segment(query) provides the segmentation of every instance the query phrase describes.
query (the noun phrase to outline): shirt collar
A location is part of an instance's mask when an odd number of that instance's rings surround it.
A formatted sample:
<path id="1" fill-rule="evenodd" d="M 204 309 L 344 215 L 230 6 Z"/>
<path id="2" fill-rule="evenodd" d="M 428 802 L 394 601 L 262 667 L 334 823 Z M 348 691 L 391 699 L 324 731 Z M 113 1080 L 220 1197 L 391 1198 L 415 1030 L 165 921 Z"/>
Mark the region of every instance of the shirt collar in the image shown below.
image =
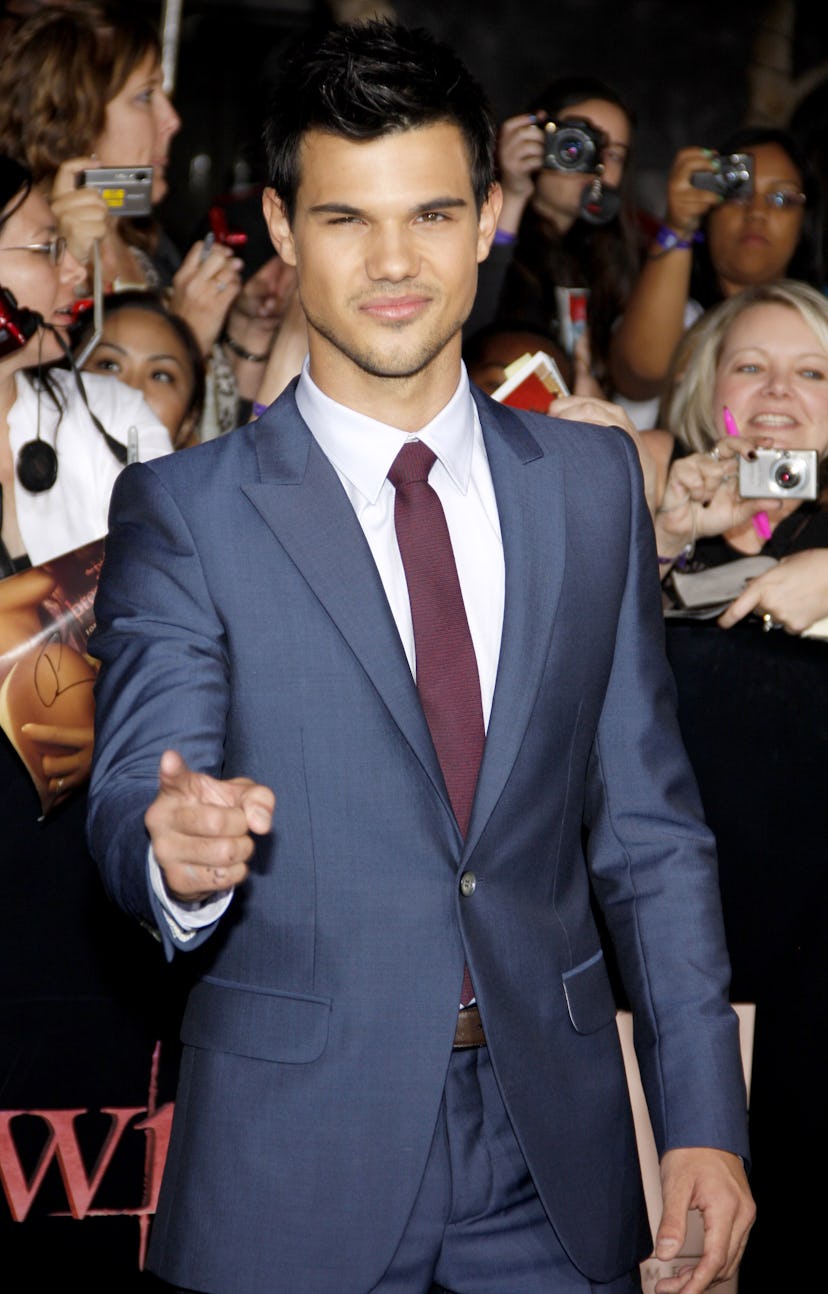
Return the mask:
<path id="1" fill-rule="evenodd" d="M 469 487 L 477 414 L 466 371 L 462 364 L 457 388 L 445 407 L 415 436 L 341 405 L 323 393 L 310 376 L 309 363 L 306 358 L 295 393 L 298 410 L 320 447 L 337 470 L 371 503 L 376 502 L 391 466 L 404 443 L 412 439 L 421 440 L 431 448 L 459 490 L 465 495 Z"/>

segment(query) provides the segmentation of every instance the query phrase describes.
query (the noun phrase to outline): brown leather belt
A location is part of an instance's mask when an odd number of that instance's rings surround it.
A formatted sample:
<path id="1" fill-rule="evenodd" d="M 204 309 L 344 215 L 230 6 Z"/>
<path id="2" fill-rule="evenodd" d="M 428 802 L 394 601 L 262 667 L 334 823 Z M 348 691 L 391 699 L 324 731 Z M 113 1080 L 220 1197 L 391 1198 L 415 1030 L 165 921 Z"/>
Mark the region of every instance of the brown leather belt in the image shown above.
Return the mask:
<path id="1" fill-rule="evenodd" d="M 453 1045 L 454 1049 L 463 1049 L 474 1048 L 487 1045 L 479 1009 L 475 1004 L 459 1010 Z"/>

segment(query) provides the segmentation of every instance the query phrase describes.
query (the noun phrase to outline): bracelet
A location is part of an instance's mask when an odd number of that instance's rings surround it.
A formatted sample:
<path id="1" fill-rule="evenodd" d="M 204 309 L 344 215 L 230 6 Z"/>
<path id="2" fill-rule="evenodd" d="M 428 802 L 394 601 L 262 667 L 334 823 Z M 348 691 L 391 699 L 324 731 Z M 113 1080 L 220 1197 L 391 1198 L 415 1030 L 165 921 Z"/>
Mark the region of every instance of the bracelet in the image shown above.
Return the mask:
<path id="1" fill-rule="evenodd" d="M 517 242 L 517 235 L 501 228 L 497 228 L 495 232 L 493 241 L 495 245 L 511 245 Z"/>
<path id="2" fill-rule="evenodd" d="M 264 414 L 269 406 L 254 400 L 252 404 L 252 417 L 257 418 Z"/>
<path id="3" fill-rule="evenodd" d="M 675 566 L 683 571 L 695 555 L 695 540 L 692 540 L 684 546 L 680 552 L 674 557 L 666 557 L 659 555 L 657 559 L 659 566 Z"/>
<path id="4" fill-rule="evenodd" d="M 689 239 L 685 239 L 668 225 L 662 223 L 655 235 L 654 240 L 663 250 L 659 252 L 650 252 L 650 259 L 657 258 L 673 250 L 686 250 L 691 248 L 693 244 L 704 241 L 704 236 L 701 230 L 697 230 Z"/>
<path id="5" fill-rule="evenodd" d="M 242 347 L 226 332 L 221 336 L 221 343 L 226 346 L 237 356 L 241 359 L 251 362 L 258 363 L 265 363 L 269 357 L 269 352 L 262 354 L 253 353 L 246 350 Z"/>

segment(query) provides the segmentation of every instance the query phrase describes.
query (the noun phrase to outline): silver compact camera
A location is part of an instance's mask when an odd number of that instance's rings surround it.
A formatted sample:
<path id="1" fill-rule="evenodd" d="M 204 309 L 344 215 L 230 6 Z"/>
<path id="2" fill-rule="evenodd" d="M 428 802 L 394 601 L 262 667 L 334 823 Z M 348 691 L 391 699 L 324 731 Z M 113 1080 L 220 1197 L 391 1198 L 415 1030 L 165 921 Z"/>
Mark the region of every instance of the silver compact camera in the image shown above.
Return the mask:
<path id="1" fill-rule="evenodd" d="M 153 209 L 151 199 L 153 176 L 153 167 L 148 165 L 140 166 L 107 168 L 103 167 L 81 171 L 76 180 L 76 187 L 87 187 L 96 189 L 101 195 L 114 216 L 131 217 L 149 215 Z"/>
<path id="2" fill-rule="evenodd" d="M 819 491 L 818 455 L 815 450 L 789 450 L 761 448 L 756 450 L 756 460 L 739 459 L 739 493 L 742 498 L 817 499 Z"/>
<path id="3" fill-rule="evenodd" d="M 544 151 L 543 164 L 544 168 L 570 172 L 595 173 L 601 162 L 601 153 L 607 142 L 605 134 L 596 130 L 588 120 L 574 117 L 565 119 L 560 124 L 549 121 L 544 127 Z"/>

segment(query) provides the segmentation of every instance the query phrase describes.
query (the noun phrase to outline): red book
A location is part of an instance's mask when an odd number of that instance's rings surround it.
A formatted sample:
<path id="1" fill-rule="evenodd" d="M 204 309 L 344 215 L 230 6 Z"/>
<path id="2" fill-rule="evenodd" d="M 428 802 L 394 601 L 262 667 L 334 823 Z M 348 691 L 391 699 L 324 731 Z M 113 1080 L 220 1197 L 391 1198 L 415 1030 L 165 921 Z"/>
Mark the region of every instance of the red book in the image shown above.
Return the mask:
<path id="1" fill-rule="evenodd" d="M 506 380 L 493 394 L 492 398 L 512 407 L 546 414 L 549 410 L 550 403 L 560 396 L 570 394 L 552 357 L 541 350 L 532 355 L 525 355 L 508 367 Z"/>

